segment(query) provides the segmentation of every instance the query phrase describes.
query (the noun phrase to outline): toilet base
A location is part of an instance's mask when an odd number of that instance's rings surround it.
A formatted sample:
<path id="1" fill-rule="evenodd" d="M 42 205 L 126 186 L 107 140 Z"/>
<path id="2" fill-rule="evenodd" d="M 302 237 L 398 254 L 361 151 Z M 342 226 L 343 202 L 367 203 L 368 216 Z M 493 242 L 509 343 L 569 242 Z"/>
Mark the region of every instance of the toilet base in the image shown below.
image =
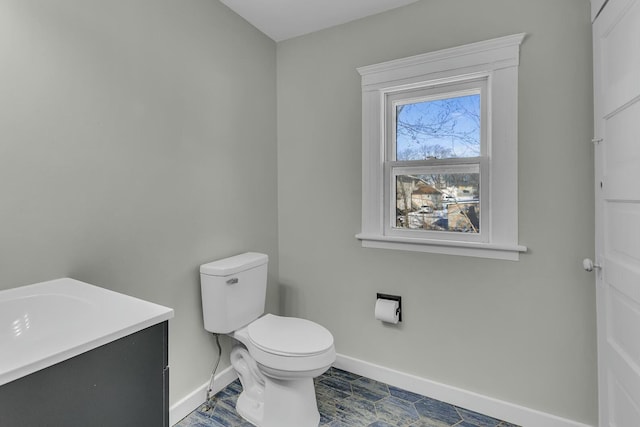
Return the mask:
<path id="1" fill-rule="evenodd" d="M 315 427 L 319 426 L 320 416 L 317 407 L 313 377 L 309 376 L 298 378 L 276 379 L 262 373 L 243 345 L 235 345 L 231 353 L 231 362 L 239 376 L 243 389 L 236 404 L 236 409 L 239 415 L 257 427 Z"/>
<path id="2" fill-rule="evenodd" d="M 243 391 L 239 396 L 236 406 L 237 412 L 246 420 L 258 427 L 315 427 L 319 425 L 320 417 L 316 401 L 313 379 L 309 378 L 290 380 L 282 380 L 266 378 L 264 396 L 264 402 L 257 402 Z"/>
<path id="3" fill-rule="evenodd" d="M 312 378 L 306 378 L 290 380 L 282 380 L 266 377 L 265 388 L 265 394 L 264 413 L 262 422 L 258 427 L 315 427 L 319 426 L 320 416 L 317 406 L 315 392 L 314 383 Z"/>

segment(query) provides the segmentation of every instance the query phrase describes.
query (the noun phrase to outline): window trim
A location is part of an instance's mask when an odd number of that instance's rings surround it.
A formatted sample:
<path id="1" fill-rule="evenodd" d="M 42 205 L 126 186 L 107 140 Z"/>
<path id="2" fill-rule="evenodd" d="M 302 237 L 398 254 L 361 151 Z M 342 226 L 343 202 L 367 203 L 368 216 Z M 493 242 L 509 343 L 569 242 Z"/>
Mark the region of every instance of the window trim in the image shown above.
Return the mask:
<path id="1" fill-rule="evenodd" d="M 528 248 L 518 244 L 517 125 L 517 103 L 519 48 L 526 35 L 523 33 L 358 68 L 362 82 L 362 148 L 362 232 L 356 235 L 363 247 L 393 249 L 510 260 L 518 260 L 520 252 L 525 252 Z M 428 237 L 417 237 L 413 234 L 390 235 L 385 229 L 388 191 L 389 171 L 386 163 L 387 147 L 385 143 L 387 96 L 404 91 L 418 90 L 473 81 L 486 78 L 488 111 L 486 132 L 492 137 L 487 138 L 484 166 L 488 167 L 488 213 L 488 235 L 480 241 L 465 241 L 461 239 L 435 239 Z"/>

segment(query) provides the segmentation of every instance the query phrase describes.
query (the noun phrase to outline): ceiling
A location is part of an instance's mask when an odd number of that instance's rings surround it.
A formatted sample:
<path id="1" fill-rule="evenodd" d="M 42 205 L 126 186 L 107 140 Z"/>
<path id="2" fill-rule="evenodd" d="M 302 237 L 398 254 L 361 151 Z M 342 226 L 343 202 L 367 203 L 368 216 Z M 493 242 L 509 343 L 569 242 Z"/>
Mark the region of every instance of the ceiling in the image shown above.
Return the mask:
<path id="1" fill-rule="evenodd" d="M 261 31 L 277 42 L 337 25 L 406 5 L 418 0 L 220 0 L 226 5 Z"/>

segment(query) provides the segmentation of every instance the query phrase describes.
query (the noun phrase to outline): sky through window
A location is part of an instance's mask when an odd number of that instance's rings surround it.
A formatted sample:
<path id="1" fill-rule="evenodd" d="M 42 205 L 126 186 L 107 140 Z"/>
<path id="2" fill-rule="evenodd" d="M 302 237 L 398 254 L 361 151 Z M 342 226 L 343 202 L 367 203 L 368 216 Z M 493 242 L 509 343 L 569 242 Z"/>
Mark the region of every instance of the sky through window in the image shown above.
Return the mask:
<path id="1" fill-rule="evenodd" d="M 474 157 L 480 156 L 481 138 L 480 94 L 467 95 L 396 105 L 396 157 L 397 161 Z"/>

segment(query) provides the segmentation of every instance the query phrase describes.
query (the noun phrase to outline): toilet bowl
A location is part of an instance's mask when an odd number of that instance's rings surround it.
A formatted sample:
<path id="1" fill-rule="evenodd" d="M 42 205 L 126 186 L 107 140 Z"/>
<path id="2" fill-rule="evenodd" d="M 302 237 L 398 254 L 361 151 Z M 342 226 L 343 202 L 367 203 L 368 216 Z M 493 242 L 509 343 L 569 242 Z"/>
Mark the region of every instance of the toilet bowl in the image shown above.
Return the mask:
<path id="1" fill-rule="evenodd" d="M 335 360 L 335 351 L 331 334 L 324 327 L 304 319 L 284 317 L 267 314 L 230 335 L 239 342 L 232 349 L 231 361 L 243 385 L 243 390 L 237 402 L 236 409 L 241 416 L 255 425 L 263 427 L 317 427 L 320 417 L 316 403 L 313 379 L 326 371 Z"/>
<path id="2" fill-rule="evenodd" d="M 205 329 L 216 334 L 227 334 L 237 341 L 230 354 L 231 363 L 241 381 L 243 389 L 236 404 L 236 410 L 244 418 L 257 427 L 318 427 L 320 417 L 316 402 L 313 379 L 326 371 L 336 359 L 333 337 L 327 329 L 309 320 L 268 314 L 263 316 L 267 281 L 267 255 L 255 253 L 246 253 L 200 266 L 203 313 Z"/>

